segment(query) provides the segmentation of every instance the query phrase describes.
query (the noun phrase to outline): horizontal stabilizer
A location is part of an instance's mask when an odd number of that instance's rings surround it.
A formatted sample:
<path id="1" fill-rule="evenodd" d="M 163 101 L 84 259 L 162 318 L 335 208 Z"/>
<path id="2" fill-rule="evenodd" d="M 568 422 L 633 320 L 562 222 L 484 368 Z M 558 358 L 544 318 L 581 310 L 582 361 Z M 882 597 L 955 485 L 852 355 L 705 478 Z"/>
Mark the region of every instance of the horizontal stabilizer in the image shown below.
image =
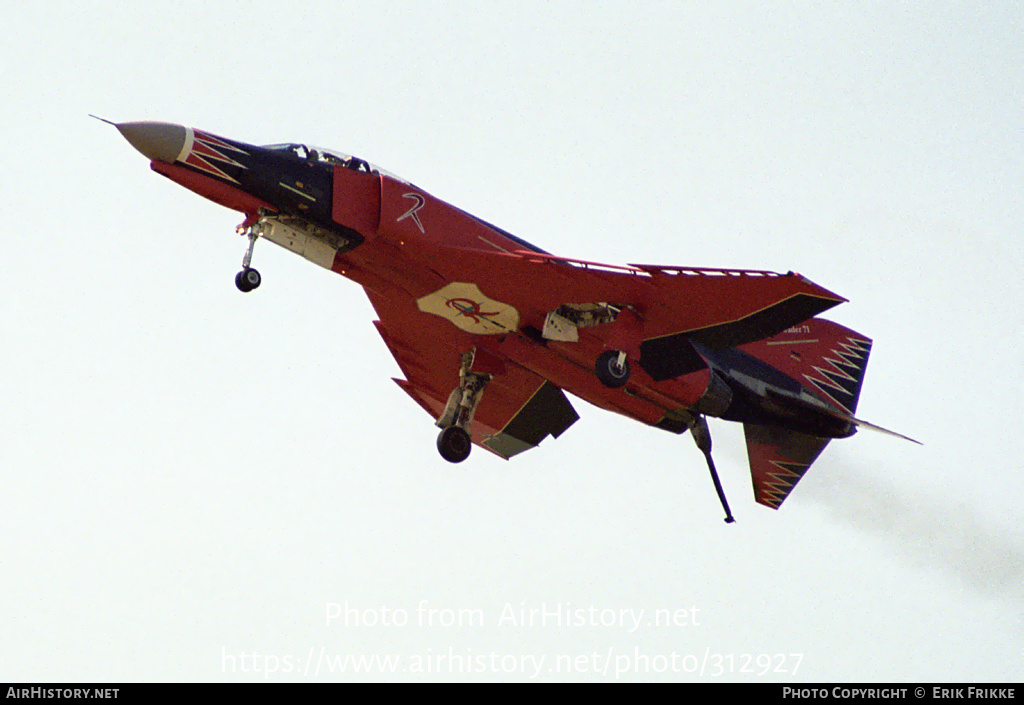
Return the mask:
<path id="1" fill-rule="evenodd" d="M 772 426 L 755 425 L 747 423 L 744 428 L 755 498 L 757 502 L 777 510 L 831 439 L 813 436 Z"/>

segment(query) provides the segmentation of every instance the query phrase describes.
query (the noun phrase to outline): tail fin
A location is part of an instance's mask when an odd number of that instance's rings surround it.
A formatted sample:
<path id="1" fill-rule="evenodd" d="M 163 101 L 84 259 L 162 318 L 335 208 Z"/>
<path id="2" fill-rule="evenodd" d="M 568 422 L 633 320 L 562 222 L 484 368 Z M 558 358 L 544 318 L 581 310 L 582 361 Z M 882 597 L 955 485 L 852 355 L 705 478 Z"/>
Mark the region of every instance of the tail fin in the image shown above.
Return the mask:
<path id="1" fill-rule="evenodd" d="M 862 386 L 872 342 L 867 337 L 833 322 L 822 319 L 812 318 L 773 337 L 745 345 L 740 349 L 779 370 L 798 382 L 828 406 L 822 407 L 807 400 L 808 408 L 823 412 L 854 426 L 878 431 L 917 443 L 913 439 L 854 418 Z M 830 439 L 775 427 L 748 423 L 744 426 L 756 502 L 777 509 L 827 445 Z M 788 399 L 789 403 L 798 403 L 793 399 Z"/>
<path id="2" fill-rule="evenodd" d="M 767 363 L 791 377 L 849 416 L 855 414 L 872 343 L 869 338 L 828 320 L 812 318 L 775 336 L 742 346 L 742 350 Z"/>
<path id="3" fill-rule="evenodd" d="M 774 367 L 800 383 L 834 409 L 835 416 L 852 421 L 859 399 L 872 342 L 869 338 L 828 320 L 812 318 L 775 336 L 742 346 L 742 350 Z M 777 509 L 831 440 L 772 426 L 744 424 L 755 499 L 759 503 Z"/>

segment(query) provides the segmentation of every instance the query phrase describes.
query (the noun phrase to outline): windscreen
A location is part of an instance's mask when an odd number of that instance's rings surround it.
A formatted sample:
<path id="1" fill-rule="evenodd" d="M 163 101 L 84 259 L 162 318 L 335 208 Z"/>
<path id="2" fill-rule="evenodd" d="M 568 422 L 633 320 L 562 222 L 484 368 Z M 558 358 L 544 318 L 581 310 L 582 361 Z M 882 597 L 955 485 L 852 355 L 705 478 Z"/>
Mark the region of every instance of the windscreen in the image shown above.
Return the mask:
<path id="1" fill-rule="evenodd" d="M 409 182 L 360 158 L 340 152 L 318 147 L 309 147 L 305 145 L 295 143 L 266 145 L 262 148 L 274 151 L 289 153 L 298 159 L 311 163 L 316 163 L 340 166 L 354 170 L 372 174 L 381 174 L 404 183 Z"/>

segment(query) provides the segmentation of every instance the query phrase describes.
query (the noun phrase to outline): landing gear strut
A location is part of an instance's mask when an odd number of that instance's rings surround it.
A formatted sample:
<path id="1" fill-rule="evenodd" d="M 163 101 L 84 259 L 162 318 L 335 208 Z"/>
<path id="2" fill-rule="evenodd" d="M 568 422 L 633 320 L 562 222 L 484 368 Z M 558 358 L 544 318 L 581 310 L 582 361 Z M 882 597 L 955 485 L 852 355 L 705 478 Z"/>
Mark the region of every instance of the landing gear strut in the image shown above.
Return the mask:
<path id="1" fill-rule="evenodd" d="M 693 421 L 690 425 L 690 430 L 695 442 L 700 450 L 704 453 L 715 488 L 726 515 L 724 522 L 732 524 L 735 520 L 732 515 L 716 470 L 711 454 L 712 445 L 709 428 L 703 415 L 695 415 Z"/>
<path id="2" fill-rule="evenodd" d="M 437 439 L 438 451 L 444 459 L 452 463 L 462 462 L 469 456 L 472 446 L 471 437 L 469 432 L 475 411 L 482 397 L 483 390 L 493 375 L 471 371 L 476 351 L 461 354 L 460 363 L 460 385 L 450 395 L 444 411 L 435 424 L 442 429 Z"/>
<path id="3" fill-rule="evenodd" d="M 239 231 L 248 237 L 249 241 L 248 247 L 243 258 L 242 269 L 235 277 L 235 283 L 237 288 L 243 292 L 248 292 L 258 287 L 261 283 L 261 274 L 255 269 L 250 267 L 254 246 L 258 235 L 253 226 L 249 226 L 244 229 L 240 226 Z"/>

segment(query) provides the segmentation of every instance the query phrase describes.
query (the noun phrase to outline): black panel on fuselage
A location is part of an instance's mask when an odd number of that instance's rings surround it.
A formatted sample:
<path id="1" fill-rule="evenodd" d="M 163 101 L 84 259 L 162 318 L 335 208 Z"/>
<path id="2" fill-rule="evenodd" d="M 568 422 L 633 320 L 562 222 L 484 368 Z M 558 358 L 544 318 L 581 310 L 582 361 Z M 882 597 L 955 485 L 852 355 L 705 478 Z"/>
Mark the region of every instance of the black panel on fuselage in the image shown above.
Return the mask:
<path id="1" fill-rule="evenodd" d="M 282 213 L 300 217 L 343 236 L 347 244 L 341 252 L 362 244 L 364 237 L 357 232 L 333 221 L 333 196 L 334 168 L 339 162 L 337 157 L 296 144 L 263 147 L 217 138 L 236 147 L 242 152 L 232 152 L 231 157 L 237 164 L 218 163 L 218 167 L 244 191 L 272 205 Z M 367 163 L 354 160 L 363 166 Z M 185 168 L 194 168 L 186 163 Z"/>
<path id="2" fill-rule="evenodd" d="M 331 219 L 333 200 L 333 165 L 313 159 L 303 159 L 291 151 L 251 147 L 252 165 L 243 178 L 242 183 L 246 190 L 280 208 L 283 212 L 304 217 L 324 227 L 332 228 L 336 226 Z"/>
<path id="3" fill-rule="evenodd" d="M 850 436 L 855 430 L 850 423 L 814 406 L 811 402 L 799 400 L 800 394 L 810 392 L 796 380 L 772 366 L 741 350 L 733 348 L 712 350 L 694 342 L 694 347 L 729 385 L 733 392 L 733 401 L 725 412 L 717 416 L 726 420 L 779 427 L 820 437 L 837 438 Z M 766 385 L 765 391 L 753 389 L 745 379 Z"/>

